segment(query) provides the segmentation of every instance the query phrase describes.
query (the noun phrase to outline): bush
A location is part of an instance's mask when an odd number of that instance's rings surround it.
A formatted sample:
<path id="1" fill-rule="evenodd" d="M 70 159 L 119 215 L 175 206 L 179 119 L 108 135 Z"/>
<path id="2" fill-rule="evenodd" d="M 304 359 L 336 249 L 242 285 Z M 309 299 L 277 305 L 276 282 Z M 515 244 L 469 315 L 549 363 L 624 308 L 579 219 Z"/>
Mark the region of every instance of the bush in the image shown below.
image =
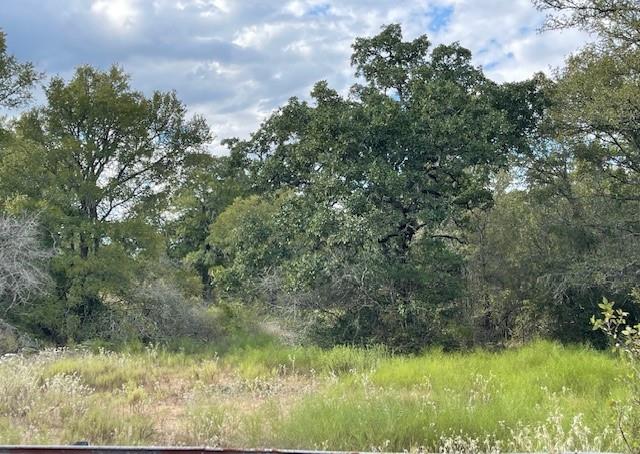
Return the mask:
<path id="1" fill-rule="evenodd" d="M 136 288 L 123 304 L 116 305 L 103 315 L 99 323 L 105 331 L 100 337 L 118 341 L 129 341 L 137 339 L 147 342 L 159 343 L 182 337 L 210 340 L 218 335 L 214 322 L 208 315 L 206 308 L 200 299 L 186 296 L 174 285 L 162 279 L 144 283 Z"/>
<path id="2" fill-rule="evenodd" d="M 0 215 L 0 308 L 8 309 L 16 305 L 30 301 L 34 295 L 43 293 L 49 281 L 49 277 L 44 269 L 44 264 L 52 252 L 42 247 L 39 242 L 37 221 L 34 217 L 26 218 L 17 218 Z"/>
<path id="3" fill-rule="evenodd" d="M 623 381 L 629 389 L 631 398 L 615 402 L 618 414 L 617 425 L 628 448 L 633 452 L 640 452 L 640 323 L 634 325 L 628 322 L 629 313 L 619 308 L 614 308 L 614 303 L 604 298 L 600 305 L 602 318 L 598 319 L 592 318 L 593 330 L 601 330 L 614 342 L 614 348 L 622 355 L 624 368 Z M 634 290 L 633 295 L 635 300 L 640 302 L 640 290 Z"/>
<path id="4" fill-rule="evenodd" d="M 0 320 L 0 355 L 8 353 L 14 353 L 18 351 L 20 347 L 19 335 L 16 329 L 10 325 Z"/>
<path id="5" fill-rule="evenodd" d="M 188 298 L 177 288 L 164 280 L 156 280 L 136 289 L 131 297 L 132 306 L 135 314 L 131 321 L 137 327 L 142 339 L 155 340 L 166 340 L 170 337 L 192 337 L 207 338 L 211 334 L 203 316 L 205 312 L 203 307 L 198 300 Z M 133 318 L 137 315 L 137 320 Z"/>

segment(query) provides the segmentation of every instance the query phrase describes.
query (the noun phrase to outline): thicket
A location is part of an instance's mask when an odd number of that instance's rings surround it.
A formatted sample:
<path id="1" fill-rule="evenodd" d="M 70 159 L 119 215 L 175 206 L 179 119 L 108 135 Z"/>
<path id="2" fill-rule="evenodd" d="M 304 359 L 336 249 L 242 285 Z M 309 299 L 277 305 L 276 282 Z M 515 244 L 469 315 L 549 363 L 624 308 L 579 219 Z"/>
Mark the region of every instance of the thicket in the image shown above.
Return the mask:
<path id="1" fill-rule="evenodd" d="M 307 100 L 292 98 L 265 121 L 248 139 L 225 139 L 229 154 L 215 157 L 207 151 L 213 135 L 203 118 L 187 116 L 187 108 L 173 92 L 141 93 L 132 89 L 123 68 L 98 69 L 81 65 L 68 81 L 55 76 L 45 82 L 45 102 L 4 122 L 0 130 L 0 318 L 33 335 L 58 344 L 92 341 L 158 343 L 184 338 L 206 341 L 223 338 L 240 318 L 218 316 L 238 304 L 276 316 L 299 337 L 327 347 L 334 344 L 383 345 L 398 351 L 416 351 L 431 345 L 453 348 L 520 343 L 537 337 L 604 345 L 606 337 L 591 329 L 590 320 L 603 296 L 617 301 L 633 322 L 639 314 L 630 301 L 640 273 L 640 85 L 638 81 L 640 9 L 635 2 L 539 0 L 535 4 L 550 12 L 548 27 L 580 27 L 594 33 L 596 41 L 575 54 L 551 78 L 541 74 L 517 83 L 495 83 L 473 61 L 470 51 L 457 44 L 433 46 L 425 36 L 406 42 L 398 25 L 385 26 L 377 36 L 355 39 L 351 61 L 359 81 L 346 96 L 318 81 Z M 0 34 L 0 106 L 13 109 L 27 102 L 34 84 L 45 77 L 10 55 Z"/>

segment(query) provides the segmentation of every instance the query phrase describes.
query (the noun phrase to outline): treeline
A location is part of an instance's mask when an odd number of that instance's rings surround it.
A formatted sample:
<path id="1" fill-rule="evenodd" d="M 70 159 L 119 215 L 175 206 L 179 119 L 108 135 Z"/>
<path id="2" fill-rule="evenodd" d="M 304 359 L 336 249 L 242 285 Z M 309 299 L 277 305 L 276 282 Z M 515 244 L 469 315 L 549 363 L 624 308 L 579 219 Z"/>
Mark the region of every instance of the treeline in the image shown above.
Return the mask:
<path id="1" fill-rule="evenodd" d="M 603 296 L 633 312 L 633 294 L 640 281 L 640 8 L 635 0 L 537 0 L 537 6 L 550 12 L 548 28 L 578 27 L 593 33 L 595 41 L 570 57 L 551 79 L 539 73 L 527 81 L 500 84 L 488 79 L 460 44 L 433 46 L 425 35 L 406 43 L 398 25 L 387 26 L 375 37 L 355 39 L 351 61 L 359 82 L 344 96 L 323 82 L 316 83 L 307 102 L 293 97 L 265 121 L 248 139 L 224 139 L 229 154 L 217 157 L 206 151 L 214 136 L 202 117 L 190 117 L 174 92 L 145 95 L 132 89 L 127 75 L 118 66 L 105 71 L 82 65 L 68 82 L 56 76 L 45 84 L 46 103 L 4 123 L 0 132 L 0 302 L 5 321 L 61 344 L 92 339 L 158 341 L 183 336 L 206 340 L 217 334 L 206 308 L 241 303 L 276 315 L 300 335 L 319 344 L 382 344 L 408 352 L 435 344 L 450 348 L 504 344 L 545 337 L 566 341 L 600 343 L 589 322 Z M 8 54 L 0 36 L 0 102 L 5 109 L 21 106 L 43 75 Z"/>

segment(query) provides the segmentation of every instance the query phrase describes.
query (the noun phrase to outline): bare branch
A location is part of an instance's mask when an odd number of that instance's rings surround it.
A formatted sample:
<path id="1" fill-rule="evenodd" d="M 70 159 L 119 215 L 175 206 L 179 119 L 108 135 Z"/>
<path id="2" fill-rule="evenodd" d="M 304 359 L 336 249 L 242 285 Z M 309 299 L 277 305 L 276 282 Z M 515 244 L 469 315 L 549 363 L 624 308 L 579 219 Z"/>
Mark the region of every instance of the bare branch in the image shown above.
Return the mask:
<path id="1" fill-rule="evenodd" d="M 28 302 L 32 297 L 45 291 L 46 287 L 49 282 L 49 277 L 43 266 L 52 255 L 52 251 L 42 247 L 38 237 L 38 226 L 36 218 L 32 217 L 17 218 L 5 216 L 0 216 L 0 307 L 7 310 L 17 304 Z"/>

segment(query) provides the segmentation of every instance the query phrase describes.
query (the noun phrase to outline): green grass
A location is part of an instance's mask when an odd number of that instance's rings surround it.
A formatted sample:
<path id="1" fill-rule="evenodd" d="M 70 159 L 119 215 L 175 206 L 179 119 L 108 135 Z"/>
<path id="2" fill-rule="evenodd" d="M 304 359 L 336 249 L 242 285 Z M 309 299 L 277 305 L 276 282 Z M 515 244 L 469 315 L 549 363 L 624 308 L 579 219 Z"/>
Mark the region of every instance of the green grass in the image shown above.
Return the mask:
<path id="1" fill-rule="evenodd" d="M 214 346 L 176 350 L 133 348 L 122 352 L 58 351 L 0 362 L 0 443 L 67 443 L 84 438 L 95 444 L 172 444 L 256 447 L 402 451 L 416 449 L 460 451 L 461 446 L 509 451 L 600 450 L 614 451 L 623 449 L 614 426 L 613 400 L 628 396 L 619 381 L 621 370 L 617 357 L 582 346 L 563 346 L 548 342 L 537 342 L 522 348 L 497 352 L 445 353 L 434 349 L 415 356 L 395 356 L 381 348 L 362 349 L 343 347 L 325 350 L 314 347 L 289 347 L 272 340 L 260 346 L 248 341 L 235 346 L 225 345 L 220 354 Z"/>
<path id="2" fill-rule="evenodd" d="M 504 444 L 509 442 L 513 432 L 522 426 L 535 427 L 542 424 L 557 411 L 564 415 L 563 430 L 568 431 L 573 416 L 581 415 L 586 426 L 598 433 L 603 433 L 613 419 L 608 404 L 614 396 L 623 397 L 624 391 L 617 383 L 619 373 L 616 360 L 604 354 L 584 348 L 568 348 L 553 344 L 540 342 L 518 350 L 499 353 L 476 352 L 471 354 L 447 354 L 437 351 L 410 358 L 392 358 L 383 362 L 369 374 L 346 376 L 328 390 L 308 397 L 295 407 L 280 429 L 283 436 L 280 443 L 288 447 L 297 447 L 310 442 L 338 449 L 361 449 L 383 445 L 395 450 L 423 446 L 435 448 L 443 434 L 454 432 L 481 439 L 489 433 Z"/>
<path id="3" fill-rule="evenodd" d="M 370 370 L 376 367 L 382 361 L 390 357 L 388 353 L 383 347 L 362 348 L 336 347 L 329 349 L 323 349 L 316 347 L 287 347 L 276 344 L 272 344 L 265 347 L 254 347 L 237 350 L 224 357 L 224 362 L 239 369 L 243 375 L 250 378 L 272 376 L 281 373 L 320 374 L 329 374 L 338 375 L 350 372 Z"/>

